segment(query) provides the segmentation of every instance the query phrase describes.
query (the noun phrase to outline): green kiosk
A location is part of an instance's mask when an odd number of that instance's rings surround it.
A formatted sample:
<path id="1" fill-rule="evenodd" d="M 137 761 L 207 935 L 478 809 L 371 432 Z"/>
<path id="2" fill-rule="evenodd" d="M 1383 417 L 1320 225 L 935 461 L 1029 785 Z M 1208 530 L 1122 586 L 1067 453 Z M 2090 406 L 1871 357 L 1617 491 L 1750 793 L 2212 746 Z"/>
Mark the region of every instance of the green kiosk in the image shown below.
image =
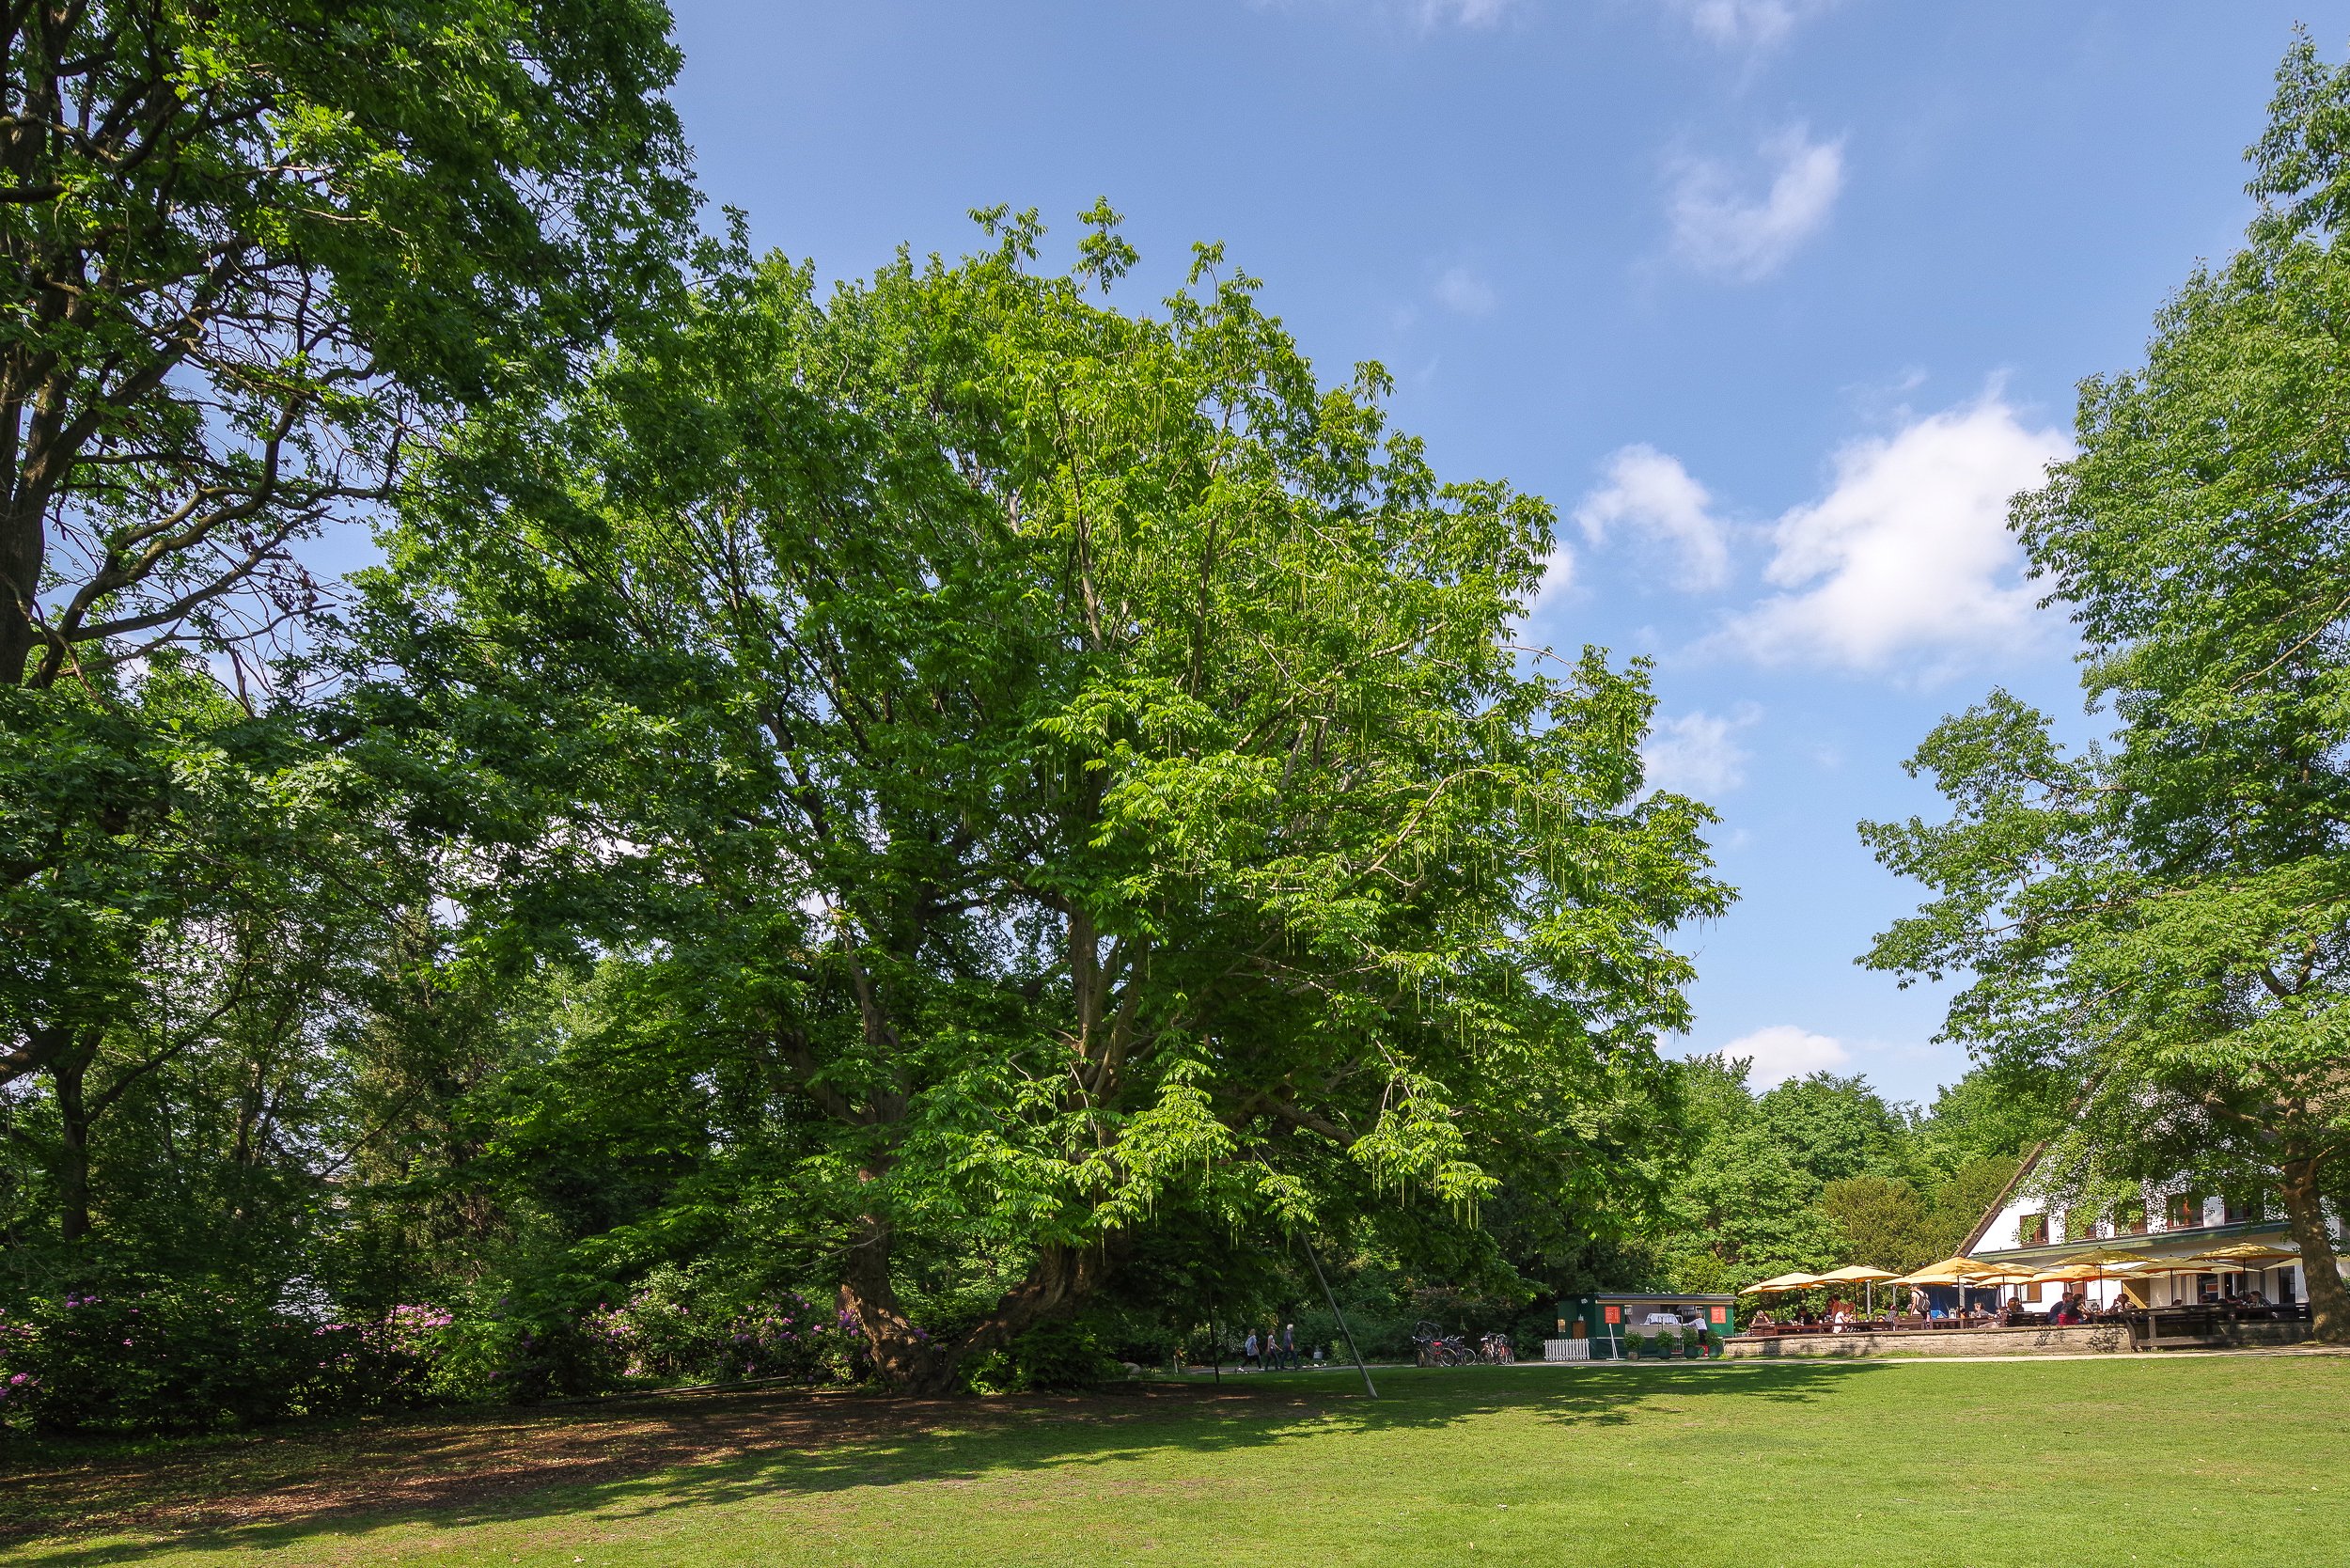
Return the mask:
<path id="1" fill-rule="evenodd" d="M 1702 1325 L 1710 1354 L 1718 1357 L 1722 1340 L 1736 1332 L 1735 1297 L 1730 1294 L 1603 1292 L 1560 1298 L 1558 1308 L 1559 1337 L 1545 1343 L 1545 1360 L 1626 1359 L 1625 1341 L 1637 1338 L 1651 1341 L 1668 1335 L 1677 1344 L 1685 1325 Z"/>

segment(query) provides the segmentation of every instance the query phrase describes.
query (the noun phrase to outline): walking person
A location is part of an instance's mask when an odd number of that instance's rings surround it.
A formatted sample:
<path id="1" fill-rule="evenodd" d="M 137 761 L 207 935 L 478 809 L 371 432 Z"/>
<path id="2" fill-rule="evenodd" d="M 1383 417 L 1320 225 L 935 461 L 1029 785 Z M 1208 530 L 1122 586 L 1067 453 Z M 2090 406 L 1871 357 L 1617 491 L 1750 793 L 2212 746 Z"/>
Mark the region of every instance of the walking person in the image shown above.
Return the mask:
<path id="1" fill-rule="evenodd" d="M 1253 1366 L 1261 1372 L 1262 1368 L 1260 1356 L 1260 1342 L 1257 1331 L 1252 1327 L 1244 1340 L 1242 1364 L 1244 1369 Z"/>
<path id="2" fill-rule="evenodd" d="M 1294 1371 L 1300 1365 L 1295 1341 L 1293 1322 L 1283 1326 L 1281 1341 L 1282 1356 L 1286 1365 Z"/>

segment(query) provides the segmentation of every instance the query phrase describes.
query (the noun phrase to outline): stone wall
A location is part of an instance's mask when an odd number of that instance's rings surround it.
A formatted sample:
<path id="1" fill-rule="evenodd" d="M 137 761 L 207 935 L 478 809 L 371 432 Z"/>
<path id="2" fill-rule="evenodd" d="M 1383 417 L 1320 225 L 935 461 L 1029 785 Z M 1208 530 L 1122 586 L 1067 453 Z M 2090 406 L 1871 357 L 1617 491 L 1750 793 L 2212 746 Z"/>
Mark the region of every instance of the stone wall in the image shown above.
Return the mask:
<path id="1" fill-rule="evenodd" d="M 1737 1336 L 1724 1341 L 1725 1358 L 1845 1358 L 1882 1356 L 1989 1356 L 2126 1353 L 2133 1348 L 2126 1327 L 2116 1323 L 2058 1327 L 2035 1326 L 1828 1334 L 1761 1338 Z M 2298 1343 L 2310 1336 L 2306 1323 L 2259 1323 L 2229 1324 L 2212 1344 L 2271 1345 Z"/>
<path id="2" fill-rule="evenodd" d="M 2031 1354 L 2091 1354 L 2126 1352 L 2131 1348 L 2127 1329 L 2119 1325 L 2086 1325 L 2071 1326 L 1985 1327 L 1977 1329 L 1855 1332 L 1761 1338 L 1736 1337 L 1724 1342 L 1727 1358 L 1851 1357 L 1910 1355 L 1959 1356 Z"/>

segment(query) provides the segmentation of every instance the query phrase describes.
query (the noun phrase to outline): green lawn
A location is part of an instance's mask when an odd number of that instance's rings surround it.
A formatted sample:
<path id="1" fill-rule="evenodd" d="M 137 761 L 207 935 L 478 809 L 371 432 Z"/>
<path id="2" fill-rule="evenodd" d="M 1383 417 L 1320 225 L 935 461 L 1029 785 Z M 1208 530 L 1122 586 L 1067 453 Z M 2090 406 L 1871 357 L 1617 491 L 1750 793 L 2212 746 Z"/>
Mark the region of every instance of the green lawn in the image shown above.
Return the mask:
<path id="1" fill-rule="evenodd" d="M 1087 1401 L 987 1400 L 905 1407 L 865 1397 L 719 1396 L 601 1411 L 398 1423 L 167 1449 L 132 1459 L 21 1454 L 0 1482 L 0 1561 L 12 1563 L 690 1564 L 1214 1564 L 1220 1568 L 1473 1563 L 1692 1568 L 1713 1565 L 2147 1563 L 2221 1559 L 2274 1568 L 2333 1568 L 2350 1559 L 2350 1357 L 2231 1356 L 1984 1363 L 1535 1367 L 1385 1374 L 1375 1404 L 1345 1374 L 1306 1373 Z"/>

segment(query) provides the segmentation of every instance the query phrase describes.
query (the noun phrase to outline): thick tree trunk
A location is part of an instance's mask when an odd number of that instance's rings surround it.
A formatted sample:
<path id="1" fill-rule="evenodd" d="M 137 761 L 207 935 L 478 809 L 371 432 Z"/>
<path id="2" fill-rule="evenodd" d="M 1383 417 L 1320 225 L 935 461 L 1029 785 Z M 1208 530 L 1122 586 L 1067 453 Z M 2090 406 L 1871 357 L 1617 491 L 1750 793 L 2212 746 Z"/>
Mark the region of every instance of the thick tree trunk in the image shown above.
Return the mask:
<path id="1" fill-rule="evenodd" d="M 2313 1335 L 2319 1341 L 2350 1344 L 2350 1294 L 2338 1268 L 2337 1256 L 2323 1213 L 2317 1163 L 2310 1160 L 2287 1161 L 2281 1167 L 2281 1193 L 2293 1236 L 2300 1250 L 2304 1278 L 2311 1310 Z"/>
<path id="2" fill-rule="evenodd" d="M 1021 1285 L 1005 1294 L 984 1320 L 964 1333 L 949 1338 L 930 1336 L 905 1317 L 889 1277 L 891 1233 L 885 1223 L 870 1215 L 860 1220 L 860 1238 L 851 1248 L 838 1293 L 841 1310 L 854 1313 L 882 1380 L 894 1393 L 927 1398 L 953 1391 L 961 1367 L 973 1355 L 1004 1348 L 1027 1329 L 1070 1312 L 1097 1288 L 1114 1266 L 1114 1253 L 1106 1250 L 1046 1247 Z"/>
<path id="3" fill-rule="evenodd" d="M 22 685 L 38 638 L 25 609 L 39 589 L 46 544 L 45 505 L 39 508 L 0 508 L 0 685 Z M 0 494 L 14 494 L 18 474 L 12 471 L 6 475 L 7 487 Z M 6 445 L 12 449 L 18 443 L 10 439 Z M 14 415 L 13 407 L 0 416 Z"/>
<path id="4" fill-rule="evenodd" d="M 94 1034 L 89 1045 L 80 1042 L 58 1055 L 49 1066 L 59 1121 L 58 1165 L 56 1169 L 60 1237 L 69 1244 L 81 1240 L 91 1231 L 89 1132 L 90 1122 L 86 1095 L 86 1076 L 94 1054 Z"/>
<path id="5" fill-rule="evenodd" d="M 946 1347 L 932 1341 L 905 1316 L 889 1276 L 893 1233 L 885 1221 L 868 1215 L 858 1220 L 858 1236 L 849 1250 L 838 1293 L 841 1311 L 854 1315 L 874 1360 L 877 1376 L 893 1391 L 924 1396 L 944 1392 L 951 1383 L 956 1364 L 942 1355 Z"/>

